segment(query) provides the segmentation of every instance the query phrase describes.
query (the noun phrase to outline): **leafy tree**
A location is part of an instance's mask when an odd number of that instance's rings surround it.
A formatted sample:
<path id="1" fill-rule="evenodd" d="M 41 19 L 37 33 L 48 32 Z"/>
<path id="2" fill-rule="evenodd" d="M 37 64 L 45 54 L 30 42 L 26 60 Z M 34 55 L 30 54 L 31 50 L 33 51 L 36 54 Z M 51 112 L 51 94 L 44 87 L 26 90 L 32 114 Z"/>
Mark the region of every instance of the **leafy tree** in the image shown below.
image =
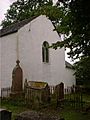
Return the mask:
<path id="1" fill-rule="evenodd" d="M 46 5 L 52 5 L 53 4 L 52 0 L 17 0 L 16 2 L 12 3 L 12 6 L 11 4 L 10 9 L 8 9 L 6 14 L 5 17 L 5 18 L 2 22 L 1 26 L 5 27 L 11 25 L 11 24 L 16 22 L 19 21 L 24 20 L 22 19 L 27 19 L 27 18 L 35 16 L 41 14 L 41 8 L 42 8 Z"/>
<path id="2" fill-rule="evenodd" d="M 70 48 L 70 52 L 68 54 L 71 56 L 69 57 L 75 58 L 75 59 L 80 57 L 81 53 L 84 56 L 90 56 L 90 19 L 90 6 L 89 1 L 81 0 L 58 0 L 57 5 L 53 6 L 53 4 L 52 0 L 18 0 L 11 5 L 9 10 L 7 10 L 7 12 L 4 20 L 3 20 L 1 25 L 4 27 L 9 25 L 12 23 L 23 20 L 24 19 L 34 16 L 39 16 L 37 15 L 43 14 L 47 15 L 54 25 L 55 26 L 55 30 L 57 30 L 57 32 L 61 34 L 61 33 L 64 34 L 64 41 L 60 42 L 59 40 L 57 43 L 53 44 L 53 48 L 61 47 L 65 46 Z M 62 3 L 62 7 L 60 4 L 58 3 Z"/>
<path id="3" fill-rule="evenodd" d="M 69 56 L 75 59 L 80 58 L 82 56 L 90 56 L 90 1 L 82 0 L 60 0 L 58 1 L 65 3 L 63 4 L 64 6 L 64 15 L 62 17 L 62 22 L 61 20 L 60 24 L 56 25 L 56 30 L 60 33 L 64 34 L 64 41 L 60 42 L 59 41 L 55 44 L 53 44 L 53 48 L 57 49 L 57 47 L 61 47 L 64 46 L 70 48 L 70 52 L 67 54 L 71 55 Z"/>
<path id="4" fill-rule="evenodd" d="M 59 0 L 58 5 L 60 1 L 61 2 L 62 2 L 64 6 L 64 14 L 60 23 L 61 24 L 56 25 L 56 29 L 61 33 L 64 34 L 64 41 L 60 42 L 59 40 L 58 42 L 53 44 L 53 48 L 57 49 L 57 47 L 62 47 L 64 46 L 70 48 L 69 56 L 73 58 L 74 60 L 78 58 L 80 59 L 79 62 L 77 62 L 75 66 L 76 70 L 75 74 L 78 81 L 84 85 L 87 85 L 87 87 L 90 83 L 90 1 L 82 0 L 69 0 L 71 1 L 63 0 Z"/>
<path id="5" fill-rule="evenodd" d="M 90 87 L 90 57 L 84 57 L 77 63 L 79 64 L 75 64 L 75 68 L 76 70 L 75 74 L 76 76 L 76 80 L 77 84 L 83 85 L 87 87 Z"/>
<path id="6" fill-rule="evenodd" d="M 88 0 L 58 0 L 57 4 L 55 5 L 54 6 L 52 0 L 18 0 L 11 5 L 9 10 L 8 10 L 4 20 L 2 22 L 2 26 L 5 27 L 15 22 L 20 21 L 27 18 L 40 15 L 40 14 L 44 14 L 49 17 L 50 21 L 51 20 L 55 27 L 55 29 L 58 33 L 63 34 L 64 38 L 64 41 L 57 41 L 57 43 L 53 43 L 52 46 L 55 49 L 57 49 L 57 47 L 66 47 L 70 48 L 69 56 L 75 59 L 79 58 L 80 60 L 81 61 L 77 63 L 76 72 L 77 79 L 80 77 L 81 80 L 81 65 L 82 67 L 82 76 L 87 76 L 88 76 L 89 83 L 90 81 L 89 71 L 85 72 L 86 70 L 85 67 L 85 63 L 86 65 L 88 60 L 89 61 L 90 61 L 90 1 Z M 88 65 L 87 65 L 87 69 L 90 69 Z M 89 64 L 90 63 L 90 62 L 87 63 Z M 85 77 L 86 80 L 87 77 Z M 84 78 L 83 79 L 85 82 Z M 85 75 L 83 74 L 85 73 Z"/>
<path id="7" fill-rule="evenodd" d="M 73 58 L 73 60 L 78 59 L 79 57 L 79 61 L 75 64 L 75 68 L 76 72 L 75 73 L 77 81 L 77 83 L 82 84 L 86 86 L 88 86 L 90 83 L 90 21 L 89 23 L 90 19 L 90 3 L 89 1 L 81 0 L 58 0 L 57 5 L 59 7 L 61 2 L 63 6 L 63 16 L 60 16 L 63 18 L 57 23 L 59 24 L 55 24 L 55 28 L 58 32 L 63 34 L 64 36 L 64 41 L 57 41 L 57 42 L 52 44 L 52 47 L 55 49 L 57 49 L 57 47 L 66 47 L 70 48 L 70 52 L 68 53 L 69 57 Z"/>

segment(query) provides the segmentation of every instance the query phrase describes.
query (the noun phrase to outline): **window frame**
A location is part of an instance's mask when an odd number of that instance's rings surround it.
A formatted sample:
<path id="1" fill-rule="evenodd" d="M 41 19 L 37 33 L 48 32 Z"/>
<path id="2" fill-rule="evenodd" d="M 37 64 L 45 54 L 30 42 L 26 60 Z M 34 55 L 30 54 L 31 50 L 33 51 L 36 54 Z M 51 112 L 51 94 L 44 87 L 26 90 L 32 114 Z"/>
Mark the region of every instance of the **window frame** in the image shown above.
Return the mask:
<path id="1" fill-rule="evenodd" d="M 42 47 L 42 62 L 47 63 L 49 63 L 49 43 L 46 41 L 44 41 Z"/>

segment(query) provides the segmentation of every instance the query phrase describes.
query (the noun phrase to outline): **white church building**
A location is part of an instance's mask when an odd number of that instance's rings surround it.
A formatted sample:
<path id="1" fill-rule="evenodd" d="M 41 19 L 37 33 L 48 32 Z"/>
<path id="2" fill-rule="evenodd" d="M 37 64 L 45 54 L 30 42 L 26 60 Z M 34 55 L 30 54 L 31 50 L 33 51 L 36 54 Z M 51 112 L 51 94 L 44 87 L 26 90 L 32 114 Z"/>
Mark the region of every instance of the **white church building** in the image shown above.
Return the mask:
<path id="1" fill-rule="evenodd" d="M 23 71 L 23 84 L 25 79 L 26 79 L 29 81 L 41 81 L 46 82 L 50 85 L 56 85 L 62 82 L 64 83 L 65 87 L 74 85 L 75 83 L 75 76 L 73 76 L 74 72 L 73 68 L 72 70 L 72 65 L 65 61 L 65 52 L 64 48 L 55 50 L 47 47 L 51 45 L 51 44 L 61 40 L 61 39 L 56 31 L 54 31 L 54 27 L 51 21 L 44 15 L 41 15 L 37 17 L 32 19 L 33 20 L 28 19 L 18 23 L 16 23 L 10 26 L 0 30 L 0 87 L 4 88 L 9 87 L 11 87 L 12 83 L 12 71 L 16 64 L 16 60 L 19 59 L 20 61 L 20 65 Z"/>

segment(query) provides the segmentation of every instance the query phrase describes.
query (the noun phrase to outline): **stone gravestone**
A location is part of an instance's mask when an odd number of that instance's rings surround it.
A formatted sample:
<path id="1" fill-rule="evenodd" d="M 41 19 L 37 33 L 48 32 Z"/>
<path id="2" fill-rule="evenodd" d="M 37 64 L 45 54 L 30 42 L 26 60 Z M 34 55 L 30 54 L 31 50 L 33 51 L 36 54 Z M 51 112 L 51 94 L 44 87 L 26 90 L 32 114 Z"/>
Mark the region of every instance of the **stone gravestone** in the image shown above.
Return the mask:
<path id="1" fill-rule="evenodd" d="M 19 64 L 21 62 L 18 60 L 15 62 L 17 63 L 14 69 L 13 68 L 12 77 L 12 90 L 11 88 L 12 92 L 17 92 L 22 91 L 22 85 L 23 73 L 21 68 Z"/>
<path id="2" fill-rule="evenodd" d="M 61 81 L 61 83 L 57 85 L 56 84 L 55 91 L 57 102 L 57 107 L 59 103 L 60 105 L 61 106 L 64 100 L 64 85 Z"/>
<path id="3" fill-rule="evenodd" d="M 15 62 L 17 63 L 14 69 L 13 68 L 12 77 L 12 83 L 11 92 L 11 96 L 15 94 L 15 96 L 19 95 L 19 93 L 21 93 L 23 89 L 22 87 L 23 85 L 23 72 L 19 64 L 21 62 L 18 60 Z"/>
<path id="4" fill-rule="evenodd" d="M 11 118 L 12 112 L 5 109 L 1 109 L 0 107 L 0 120 L 11 120 Z"/>
<path id="5" fill-rule="evenodd" d="M 28 85 L 27 79 L 25 79 L 24 86 L 24 91 L 26 94 Z"/>
<path id="6" fill-rule="evenodd" d="M 59 99 L 64 99 L 64 84 L 62 83 L 60 83 L 60 94 Z"/>
<path id="7" fill-rule="evenodd" d="M 26 78 L 24 85 L 25 97 L 25 98 L 27 102 L 25 103 L 27 103 L 33 107 L 36 107 L 38 109 L 40 104 L 43 104 L 41 103 L 45 104 L 49 102 L 50 102 L 50 90 L 48 84 L 49 83 L 37 81 L 28 81 L 28 83 Z"/>

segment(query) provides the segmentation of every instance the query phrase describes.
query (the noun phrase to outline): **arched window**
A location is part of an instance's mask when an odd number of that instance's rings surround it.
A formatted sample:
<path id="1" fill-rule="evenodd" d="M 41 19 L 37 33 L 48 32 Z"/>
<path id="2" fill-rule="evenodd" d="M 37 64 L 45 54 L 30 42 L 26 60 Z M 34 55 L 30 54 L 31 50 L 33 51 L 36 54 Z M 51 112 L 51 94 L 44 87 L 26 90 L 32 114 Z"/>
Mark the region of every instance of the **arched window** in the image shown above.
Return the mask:
<path id="1" fill-rule="evenodd" d="M 49 60 L 49 46 L 48 42 L 45 41 L 42 46 L 42 60 L 43 62 L 47 62 L 48 64 Z"/>

